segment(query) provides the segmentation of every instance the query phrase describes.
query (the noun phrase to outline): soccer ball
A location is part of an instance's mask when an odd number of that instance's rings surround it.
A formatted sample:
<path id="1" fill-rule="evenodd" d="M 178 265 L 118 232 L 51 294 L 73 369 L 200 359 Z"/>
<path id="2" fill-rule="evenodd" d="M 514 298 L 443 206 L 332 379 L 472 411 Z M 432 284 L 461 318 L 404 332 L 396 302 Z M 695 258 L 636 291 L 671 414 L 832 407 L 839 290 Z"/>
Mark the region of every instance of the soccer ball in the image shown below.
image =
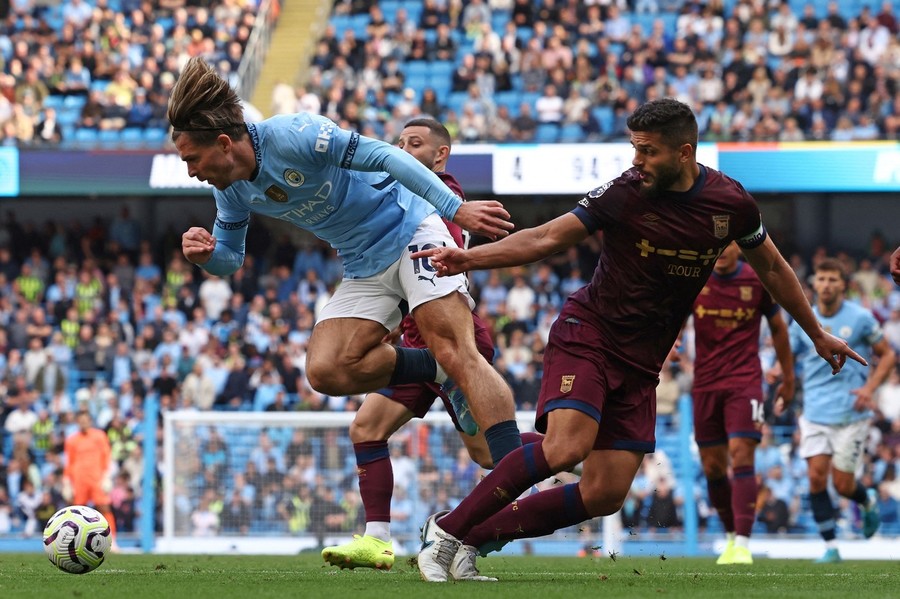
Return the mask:
<path id="1" fill-rule="evenodd" d="M 103 515 L 90 507 L 82 506 L 69 506 L 59 510 L 49 519 L 43 533 L 44 549 L 51 563 L 64 572 L 82 574 L 92 571 L 101 565 L 110 549 L 112 542 L 109 524 Z"/>

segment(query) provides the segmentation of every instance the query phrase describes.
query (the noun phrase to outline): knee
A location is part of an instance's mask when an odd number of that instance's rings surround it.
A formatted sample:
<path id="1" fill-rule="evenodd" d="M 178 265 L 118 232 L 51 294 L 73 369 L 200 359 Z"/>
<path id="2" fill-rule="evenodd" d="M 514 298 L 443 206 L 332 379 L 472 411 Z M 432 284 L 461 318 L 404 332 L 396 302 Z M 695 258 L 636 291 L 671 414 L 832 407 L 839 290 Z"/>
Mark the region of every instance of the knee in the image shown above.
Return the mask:
<path id="1" fill-rule="evenodd" d="M 582 496 L 582 500 L 589 514 L 593 517 L 600 517 L 614 514 L 620 510 L 624 502 L 627 492 L 621 493 L 583 479 L 579 483 Z"/>
<path id="2" fill-rule="evenodd" d="M 847 480 L 835 480 L 834 485 L 835 489 L 838 493 L 840 495 L 847 498 L 851 498 L 855 491 L 856 487 L 856 483 L 855 479 L 851 479 Z"/>
<path id="3" fill-rule="evenodd" d="M 554 472 L 570 470 L 586 459 L 590 453 L 592 447 L 581 447 L 576 444 L 570 442 L 556 442 L 549 439 L 549 437 L 545 437 L 542 446 L 545 458 L 548 464 Z"/>
<path id="4" fill-rule="evenodd" d="M 348 372 L 347 367 L 336 362 L 318 359 L 309 359 L 307 364 L 306 377 L 311 387 L 318 392 L 327 395 L 341 395 L 346 394 L 346 386 L 347 378 L 343 373 Z"/>

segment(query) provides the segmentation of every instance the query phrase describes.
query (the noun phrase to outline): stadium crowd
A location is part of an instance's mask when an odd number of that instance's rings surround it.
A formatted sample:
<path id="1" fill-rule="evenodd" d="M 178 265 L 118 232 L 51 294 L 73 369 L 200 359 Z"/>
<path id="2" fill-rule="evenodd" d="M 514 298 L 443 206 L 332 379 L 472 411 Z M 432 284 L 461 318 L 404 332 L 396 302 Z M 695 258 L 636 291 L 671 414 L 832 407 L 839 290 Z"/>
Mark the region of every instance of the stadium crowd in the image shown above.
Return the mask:
<path id="1" fill-rule="evenodd" d="M 314 54 L 308 79 L 301 88 L 282 82 L 273 91 L 271 112 L 315 111 L 369 135 L 393 141 L 403 122 L 421 113 L 441 118 L 458 141 L 594 141 L 624 138 L 624 120 L 642 101 L 668 95 L 694 105 L 705 141 L 773 141 L 898 139 L 900 124 L 900 40 L 894 2 L 885 0 L 876 6 L 849 0 L 786 2 L 758 0 L 638 0 L 634 1 L 427 0 L 420 2 L 337 0 L 331 21 Z M 162 143 L 166 97 L 186 59 L 200 54 L 233 81 L 254 24 L 256 3 L 234 0 L 206 4 L 169 0 L 158 3 L 136 0 L 67 0 L 60 4 L 23 0 L 11 2 L 5 16 L 0 8 L 0 143 L 13 145 L 106 140 L 111 144 L 130 139 Z"/>
<path id="2" fill-rule="evenodd" d="M 86 409 L 109 438 L 116 467 L 111 497 L 120 532 L 133 531 L 144 470 L 141 442 L 146 434 L 142 407 L 149 396 L 157 399 L 161 410 L 284 411 L 354 411 L 362 398 L 325 396 L 310 389 L 304 374 L 305 347 L 317 313 L 341 277 L 340 263 L 331 250 L 312 240 L 297 247 L 285 237 L 269 244 L 264 228 L 248 238 L 248 256 L 242 269 L 229 280 L 206 276 L 183 261 L 176 237 L 168 236 L 156 243 L 141 239 L 140 226 L 124 208 L 116 218 L 87 226 L 19 223 L 9 211 L 0 230 L 0 381 L 0 532 L 33 533 L 65 500 L 62 493 L 63 442 L 76 428 L 74 415 Z M 183 455 L 176 493 L 176 524 L 180 533 L 329 532 L 357 530 L 361 509 L 352 485 L 355 469 L 350 441 L 338 428 L 295 431 L 275 427 L 238 438 L 215 431 L 178 440 L 178 455 Z M 535 407 L 547 334 L 565 296 L 582 285 L 594 266 L 603 241 L 596 236 L 577 248 L 533 267 L 472 273 L 471 280 L 479 311 L 496 333 L 497 367 L 511 385 L 520 410 Z M 408 533 L 427 515 L 459 501 L 483 473 L 469 459 L 454 430 L 434 428 L 429 439 L 400 438 L 391 442 L 395 474 L 395 530 Z M 680 361 L 665 365 L 658 389 L 658 451 L 646 460 L 622 512 L 623 523 L 649 532 L 681 526 L 684 491 L 675 483 L 678 400 L 690 389 L 692 349 L 688 327 Z M 760 529 L 771 532 L 810 531 L 811 520 L 804 504 L 805 461 L 797 456 L 796 416 L 804 404 L 801 393 L 786 416 L 770 416 L 757 455 L 757 474 L 762 484 Z M 865 484 L 880 491 L 885 534 L 898 533 L 897 506 L 900 496 L 900 370 L 881 388 L 865 460 Z M 839 255 L 851 273 L 850 297 L 876 311 L 892 346 L 900 350 L 900 292 L 886 276 L 888 252 L 881 236 L 875 236 L 868 256 Z M 702 524 L 715 531 L 718 521 L 709 509 L 701 477 L 694 487 Z M 805 282 L 811 265 L 826 255 L 822 247 L 812 257 L 792 256 L 792 264 Z M 767 369 L 774 363 L 774 350 L 766 337 L 759 355 Z M 843 517 L 850 531 L 859 516 L 846 509 Z"/>

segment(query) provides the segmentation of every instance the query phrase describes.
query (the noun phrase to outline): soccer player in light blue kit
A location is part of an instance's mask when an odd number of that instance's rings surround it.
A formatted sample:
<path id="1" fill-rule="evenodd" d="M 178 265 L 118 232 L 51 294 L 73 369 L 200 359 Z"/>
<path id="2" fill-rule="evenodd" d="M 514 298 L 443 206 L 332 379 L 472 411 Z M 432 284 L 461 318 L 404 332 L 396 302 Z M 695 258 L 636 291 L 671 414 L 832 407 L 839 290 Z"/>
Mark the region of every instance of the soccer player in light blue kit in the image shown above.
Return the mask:
<path id="1" fill-rule="evenodd" d="M 508 214 L 498 202 L 463 202 L 438 177 L 411 155 L 388 144 L 338 127 L 330 119 L 305 113 L 277 116 L 253 125 L 244 122 L 239 98 L 222 78 L 199 57 L 187 63 L 169 99 L 168 118 L 173 127 L 172 139 L 191 176 L 213 185 L 218 214 L 212 232 L 194 226 L 182 235 L 184 257 L 213 275 L 228 276 L 242 266 L 250 214 L 254 212 L 287 221 L 316 235 L 336 248 L 343 261 L 344 279 L 320 316 L 308 344 L 306 375 L 313 388 L 329 395 L 357 394 L 399 384 L 432 381 L 443 384 L 449 396 L 467 397 L 474 418 L 482 427 L 492 453 L 500 458 L 521 445 L 511 390 L 477 350 L 471 313 L 474 306 L 465 277 L 439 278 L 427 261 L 410 259 L 411 252 L 455 243 L 441 219 L 441 215 L 467 230 L 495 238 L 508 235 Z M 412 311 L 428 349 L 400 348 L 382 342 L 385 335 L 399 324 L 404 310 Z"/>
<path id="2" fill-rule="evenodd" d="M 827 259 L 816 265 L 813 284 L 816 295 L 815 315 L 825 330 L 845 340 L 851 348 L 866 358 L 873 354 L 879 358 L 877 366 L 870 368 L 849 360 L 842 372 L 835 376 L 827 365 L 823 366 L 810 340 L 795 321 L 789 329 L 792 351 L 797 355 L 803 382 L 804 409 L 800 421 L 801 436 L 800 455 L 807 460 L 812 513 L 826 544 L 826 551 L 817 563 L 835 563 L 841 561 L 835 537 L 834 509 L 827 486 L 830 473 L 836 492 L 860 505 L 863 518 L 863 534 L 867 539 L 874 535 L 880 524 L 876 494 L 873 489 L 866 490 L 856 478 L 864 445 L 869 432 L 874 392 L 887 377 L 896 362 L 896 355 L 882 335 L 880 326 L 871 311 L 853 302 L 845 301 L 846 275 L 841 264 L 834 259 Z"/>

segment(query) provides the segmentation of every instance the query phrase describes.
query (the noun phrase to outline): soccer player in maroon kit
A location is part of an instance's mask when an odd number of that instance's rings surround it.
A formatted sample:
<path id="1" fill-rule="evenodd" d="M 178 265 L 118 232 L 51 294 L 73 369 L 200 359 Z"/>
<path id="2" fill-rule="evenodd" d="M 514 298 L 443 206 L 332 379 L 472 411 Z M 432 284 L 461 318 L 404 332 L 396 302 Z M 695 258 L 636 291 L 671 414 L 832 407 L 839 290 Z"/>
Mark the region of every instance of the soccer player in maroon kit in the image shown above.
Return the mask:
<path id="1" fill-rule="evenodd" d="M 441 398 L 458 431 L 463 431 L 449 397 L 438 383 L 415 383 L 397 385 L 368 394 L 350 426 L 350 436 L 353 443 L 358 467 L 359 485 L 366 518 L 365 535 L 355 535 L 353 540 L 343 545 L 327 547 L 322 551 L 323 559 L 330 564 L 348 568 L 364 567 L 389 570 L 394 562 L 394 552 L 390 534 L 390 513 L 393 485 L 393 474 L 387 440 L 413 417 L 423 418 L 437 397 Z M 435 120 L 420 118 L 408 122 L 401 133 L 398 145 L 435 172 L 455 194 L 464 199 L 464 192 L 454 176 L 444 171 L 450 151 L 451 138 L 445 127 Z M 510 443 L 491 444 L 490 449 L 483 431 L 470 430 L 471 434 L 460 434 L 471 458 L 481 466 L 489 469 L 509 451 Z M 488 325 L 473 312 L 476 344 L 479 352 L 489 363 L 493 363 L 494 343 Z M 402 347 L 427 348 L 412 315 L 407 315 L 401 323 Z M 457 225 L 444 219 L 449 231 L 458 247 L 467 247 L 466 233 Z M 522 433 L 522 442 L 532 442 L 541 436 L 536 433 Z M 466 578 L 475 578 L 479 574 L 473 570 Z M 515 412 L 511 405 L 509 417 Z M 517 440 L 512 449 L 521 445 Z"/>
<path id="2" fill-rule="evenodd" d="M 604 230 L 604 248 L 591 282 L 568 298 L 550 333 L 535 424 L 546 437 L 509 453 L 452 512 L 432 515 L 424 525 L 418 565 L 423 579 L 438 582 L 458 577 L 457 571 L 472 571 L 477 554 L 496 542 L 545 535 L 594 517 L 615 513 L 622 505 L 645 453 L 655 451 L 655 391 L 661 366 L 721 252 L 735 239 L 773 297 L 795 318 L 836 374 L 848 357 L 864 362 L 847 344 L 820 327 L 794 273 L 765 233 L 755 201 L 735 180 L 696 162 L 697 122 L 689 106 L 669 98 L 643 104 L 627 119 L 634 151 L 633 167 L 616 179 L 588 193 L 571 212 L 535 228 L 522 230 L 500 241 L 471 249 L 437 248 L 412 254 L 413 259 L 427 257 L 440 274 L 527 264 L 565 250 L 599 230 Z M 533 484 L 584 462 L 581 481 L 516 499 Z"/>
<path id="3" fill-rule="evenodd" d="M 761 437 L 760 429 L 764 421 L 764 401 L 762 395 L 762 366 L 757 358 L 762 316 L 767 318 L 783 379 L 777 394 L 776 411 L 781 411 L 794 397 L 794 366 L 787 325 L 778 307 L 751 267 L 740 261 L 740 248 L 733 241 L 717 259 L 713 272 L 694 303 L 693 316 L 696 352 L 692 393 L 694 429 L 711 501 L 719 515 L 727 534 L 727 545 L 716 564 L 752 564 L 749 540 L 756 513 L 757 489 L 754 459 L 755 449 Z M 728 478 L 729 460 L 733 479 Z"/>

